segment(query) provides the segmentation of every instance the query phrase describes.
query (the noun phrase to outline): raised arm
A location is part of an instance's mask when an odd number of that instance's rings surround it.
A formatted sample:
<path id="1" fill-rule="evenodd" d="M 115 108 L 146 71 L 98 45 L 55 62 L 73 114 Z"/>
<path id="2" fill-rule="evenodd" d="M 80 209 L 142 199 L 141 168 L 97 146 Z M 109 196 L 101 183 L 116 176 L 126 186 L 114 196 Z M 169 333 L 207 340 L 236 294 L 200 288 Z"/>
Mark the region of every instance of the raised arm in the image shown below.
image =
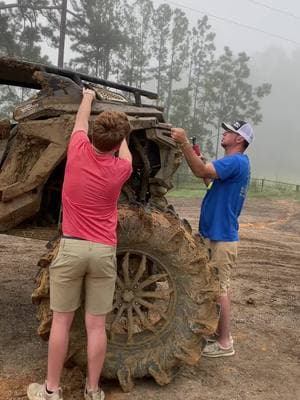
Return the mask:
<path id="1" fill-rule="evenodd" d="M 83 95 L 82 100 L 77 113 L 76 116 L 75 123 L 73 131 L 73 133 L 79 130 L 86 131 L 84 132 L 88 133 L 88 129 L 89 119 L 91 111 L 92 102 L 94 101 L 95 97 L 95 93 L 93 90 L 89 89 L 83 88 Z"/>
<path id="2" fill-rule="evenodd" d="M 218 178 L 216 171 L 212 163 L 206 163 L 199 157 L 195 153 L 192 146 L 187 137 L 185 130 L 180 128 L 172 128 L 171 133 L 171 137 L 180 145 L 185 158 L 188 164 L 195 176 L 202 178 L 210 178 L 214 179 Z"/>
<path id="3" fill-rule="evenodd" d="M 132 156 L 127 143 L 126 138 L 124 138 L 120 146 L 119 151 L 119 158 L 128 160 L 132 165 Z"/>
<path id="4" fill-rule="evenodd" d="M 213 182 L 213 179 L 211 178 L 202 178 L 203 181 L 207 188 L 210 188 Z M 203 164 L 207 164 L 207 160 L 203 154 L 201 152 L 199 158 L 205 163 Z"/>

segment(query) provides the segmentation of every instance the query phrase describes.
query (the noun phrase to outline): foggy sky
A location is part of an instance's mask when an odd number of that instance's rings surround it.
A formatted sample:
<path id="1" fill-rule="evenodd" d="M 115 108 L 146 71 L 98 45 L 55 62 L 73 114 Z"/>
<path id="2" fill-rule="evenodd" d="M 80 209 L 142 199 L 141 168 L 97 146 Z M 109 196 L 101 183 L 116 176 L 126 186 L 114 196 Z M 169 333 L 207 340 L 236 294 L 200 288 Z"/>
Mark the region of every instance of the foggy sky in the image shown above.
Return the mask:
<path id="1" fill-rule="evenodd" d="M 216 32 L 216 44 L 219 51 L 225 46 L 229 46 L 235 52 L 245 51 L 251 53 L 265 49 L 270 46 L 279 46 L 291 51 L 300 47 L 300 3 L 298 0 L 256 0 L 256 1 L 271 7 L 287 11 L 298 16 L 298 19 L 287 16 L 255 4 L 250 0 L 176 0 L 172 1 L 156 0 L 152 0 L 156 6 L 165 2 L 173 8 L 182 4 L 183 10 L 193 23 L 207 13 L 213 31 Z M 281 36 L 299 43 L 298 45 L 240 26 L 213 17 L 213 15 L 217 17 L 224 18 L 230 20 Z M 204 12 L 200 13 L 188 9 L 189 7 Z"/>

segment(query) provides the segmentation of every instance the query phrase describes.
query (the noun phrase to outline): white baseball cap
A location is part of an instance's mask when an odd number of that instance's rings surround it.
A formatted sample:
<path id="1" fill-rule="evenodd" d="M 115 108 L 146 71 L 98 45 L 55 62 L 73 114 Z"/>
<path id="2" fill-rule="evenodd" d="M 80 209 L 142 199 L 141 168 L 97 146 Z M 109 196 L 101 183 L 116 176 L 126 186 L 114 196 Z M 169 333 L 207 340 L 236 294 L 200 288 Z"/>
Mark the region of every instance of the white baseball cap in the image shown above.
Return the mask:
<path id="1" fill-rule="evenodd" d="M 254 133 L 252 128 L 250 124 L 244 121 L 237 121 L 232 124 L 224 123 L 223 121 L 222 126 L 222 128 L 226 129 L 225 130 L 234 132 L 238 134 L 244 138 L 249 144 L 251 144 L 254 138 Z"/>

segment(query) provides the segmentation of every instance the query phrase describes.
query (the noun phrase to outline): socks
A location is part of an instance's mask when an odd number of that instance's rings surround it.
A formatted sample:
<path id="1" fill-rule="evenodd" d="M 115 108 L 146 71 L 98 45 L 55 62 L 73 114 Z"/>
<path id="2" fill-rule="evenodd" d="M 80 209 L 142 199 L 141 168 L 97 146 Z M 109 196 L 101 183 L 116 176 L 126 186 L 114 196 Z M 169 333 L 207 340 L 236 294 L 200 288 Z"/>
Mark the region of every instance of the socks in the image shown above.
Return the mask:
<path id="1" fill-rule="evenodd" d="M 47 394 L 51 395 L 52 394 L 55 392 L 49 390 L 46 385 L 46 390 Z"/>

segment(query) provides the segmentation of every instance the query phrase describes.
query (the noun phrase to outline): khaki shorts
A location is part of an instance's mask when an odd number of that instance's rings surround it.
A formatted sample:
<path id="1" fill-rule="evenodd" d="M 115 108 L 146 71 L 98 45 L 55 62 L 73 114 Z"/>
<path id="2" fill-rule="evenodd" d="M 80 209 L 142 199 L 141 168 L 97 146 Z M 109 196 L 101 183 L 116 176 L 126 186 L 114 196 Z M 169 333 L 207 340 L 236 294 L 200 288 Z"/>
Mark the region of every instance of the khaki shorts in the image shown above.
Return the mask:
<path id="1" fill-rule="evenodd" d="M 220 290 L 221 294 L 227 293 L 230 287 L 231 275 L 231 269 L 235 266 L 237 257 L 238 241 L 232 242 L 212 241 L 208 239 L 205 239 L 205 243 L 208 248 L 209 252 L 210 263 L 217 268 L 220 282 Z"/>
<path id="2" fill-rule="evenodd" d="M 58 253 L 50 265 L 50 307 L 53 311 L 62 312 L 70 312 L 74 311 L 80 307 L 82 300 L 83 283 L 85 287 L 84 293 L 85 303 L 85 310 L 91 314 L 100 315 L 106 314 L 112 310 L 112 305 L 115 287 L 116 275 L 116 247 L 92 242 L 84 240 L 70 238 L 62 238 L 60 242 Z"/>

